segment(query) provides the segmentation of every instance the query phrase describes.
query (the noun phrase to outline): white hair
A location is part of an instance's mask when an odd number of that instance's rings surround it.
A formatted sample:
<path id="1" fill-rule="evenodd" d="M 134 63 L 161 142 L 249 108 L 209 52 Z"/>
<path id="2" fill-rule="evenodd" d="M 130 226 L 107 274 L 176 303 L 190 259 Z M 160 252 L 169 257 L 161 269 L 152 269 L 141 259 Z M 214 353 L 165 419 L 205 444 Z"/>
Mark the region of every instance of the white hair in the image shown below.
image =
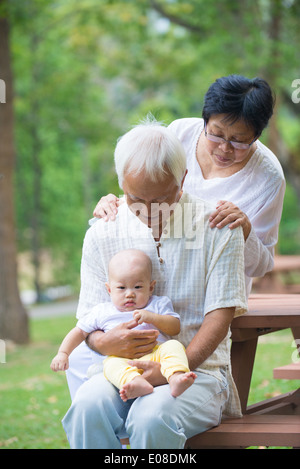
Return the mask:
<path id="1" fill-rule="evenodd" d="M 145 171 L 146 175 L 151 181 L 156 182 L 163 179 L 166 174 L 173 175 L 179 187 L 180 186 L 186 170 L 186 156 L 183 148 L 180 142 L 173 132 L 157 121 L 153 117 L 149 117 L 133 128 L 119 139 L 115 149 L 114 157 L 115 159 L 115 166 L 118 177 L 120 188 L 123 187 L 124 176 L 129 173 L 139 174 L 140 172 Z"/>

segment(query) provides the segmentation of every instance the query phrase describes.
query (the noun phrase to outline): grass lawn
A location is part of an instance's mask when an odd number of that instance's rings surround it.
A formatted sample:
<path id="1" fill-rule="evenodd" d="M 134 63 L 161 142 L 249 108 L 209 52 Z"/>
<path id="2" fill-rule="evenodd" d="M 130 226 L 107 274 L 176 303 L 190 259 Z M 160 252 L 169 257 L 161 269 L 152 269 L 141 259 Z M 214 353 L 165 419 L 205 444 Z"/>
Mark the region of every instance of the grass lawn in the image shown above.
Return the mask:
<path id="1" fill-rule="evenodd" d="M 70 398 L 64 372 L 54 373 L 50 368 L 50 362 L 56 353 L 63 336 L 76 324 L 73 316 L 63 318 L 31 320 L 31 343 L 27 346 L 18 346 L 11 349 L 8 343 L 6 354 L 6 364 L 0 364 L 0 449 L 6 448 L 43 449 L 63 449 L 69 447 L 66 437 L 61 424 L 61 420 L 70 405 Z"/>
<path id="2" fill-rule="evenodd" d="M 74 317 L 56 318 L 50 319 L 31 320 L 31 343 L 26 346 L 6 346 L 6 364 L 0 363 L 0 449 L 67 449 L 69 446 L 61 424 L 61 420 L 70 405 L 70 398 L 64 373 L 55 373 L 51 371 L 49 365 L 63 337 L 75 324 Z M 275 396 L 280 393 L 295 389 L 299 386 L 299 382 L 283 380 L 272 380 L 272 373 L 273 367 L 290 363 L 292 353 L 296 349 L 292 347 L 292 335 L 287 331 L 282 331 L 261 338 L 259 344 L 251 388 L 249 404 Z"/>

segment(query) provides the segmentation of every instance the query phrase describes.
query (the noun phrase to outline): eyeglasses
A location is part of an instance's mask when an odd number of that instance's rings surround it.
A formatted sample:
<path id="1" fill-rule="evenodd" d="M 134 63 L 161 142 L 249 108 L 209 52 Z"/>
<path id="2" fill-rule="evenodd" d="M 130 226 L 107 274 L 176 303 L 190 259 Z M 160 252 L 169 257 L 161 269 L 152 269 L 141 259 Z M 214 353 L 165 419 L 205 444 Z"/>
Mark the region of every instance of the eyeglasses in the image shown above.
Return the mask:
<path id="1" fill-rule="evenodd" d="M 213 142 L 221 144 L 224 143 L 229 143 L 234 149 L 241 150 L 245 150 L 249 148 L 254 143 L 257 138 L 256 136 L 249 144 L 245 143 L 227 140 L 221 137 L 217 136 L 216 135 L 207 133 L 207 131 L 206 122 L 204 125 L 205 133 L 205 137 L 209 140 Z"/>

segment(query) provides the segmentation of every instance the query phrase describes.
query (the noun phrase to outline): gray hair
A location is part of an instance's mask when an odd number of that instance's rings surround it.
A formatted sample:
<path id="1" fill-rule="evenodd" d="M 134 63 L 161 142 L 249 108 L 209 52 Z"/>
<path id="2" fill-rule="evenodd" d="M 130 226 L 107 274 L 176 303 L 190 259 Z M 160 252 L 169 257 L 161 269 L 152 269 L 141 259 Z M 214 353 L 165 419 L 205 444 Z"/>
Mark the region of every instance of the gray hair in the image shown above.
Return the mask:
<path id="1" fill-rule="evenodd" d="M 186 170 L 186 156 L 183 148 L 180 142 L 174 133 L 156 120 L 152 116 L 148 116 L 145 120 L 133 128 L 119 139 L 115 149 L 114 157 L 115 161 L 115 166 L 118 177 L 120 188 L 122 188 L 125 175 L 129 173 L 139 174 L 140 172 L 144 171 L 151 181 L 156 182 L 162 180 L 165 174 L 172 174 L 177 182 L 178 186 L 180 186 Z"/>

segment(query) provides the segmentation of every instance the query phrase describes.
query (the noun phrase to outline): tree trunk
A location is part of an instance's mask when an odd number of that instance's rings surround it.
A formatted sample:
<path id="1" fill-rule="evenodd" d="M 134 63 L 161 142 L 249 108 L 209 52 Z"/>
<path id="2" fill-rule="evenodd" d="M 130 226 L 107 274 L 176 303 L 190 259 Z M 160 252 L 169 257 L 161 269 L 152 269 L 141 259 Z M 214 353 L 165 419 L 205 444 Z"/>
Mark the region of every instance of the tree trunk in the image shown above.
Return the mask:
<path id="1" fill-rule="evenodd" d="M 10 60 L 9 41 L 9 25 L 7 19 L 0 17 L 0 42 L 1 46 L 0 63 L 0 78 L 5 81 L 6 89 L 6 103 L 0 103 L 0 338 L 13 340 L 17 343 L 25 343 L 29 341 L 28 322 L 28 317 L 26 311 L 21 302 L 18 288 L 17 277 L 17 264 L 16 260 L 17 256 L 15 234 L 14 206 L 13 193 L 14 151 L 13 128 L 13 107 L 12 76 Z M 3 7 L 4 1 L 0 0 L 0 7 Z"/>

